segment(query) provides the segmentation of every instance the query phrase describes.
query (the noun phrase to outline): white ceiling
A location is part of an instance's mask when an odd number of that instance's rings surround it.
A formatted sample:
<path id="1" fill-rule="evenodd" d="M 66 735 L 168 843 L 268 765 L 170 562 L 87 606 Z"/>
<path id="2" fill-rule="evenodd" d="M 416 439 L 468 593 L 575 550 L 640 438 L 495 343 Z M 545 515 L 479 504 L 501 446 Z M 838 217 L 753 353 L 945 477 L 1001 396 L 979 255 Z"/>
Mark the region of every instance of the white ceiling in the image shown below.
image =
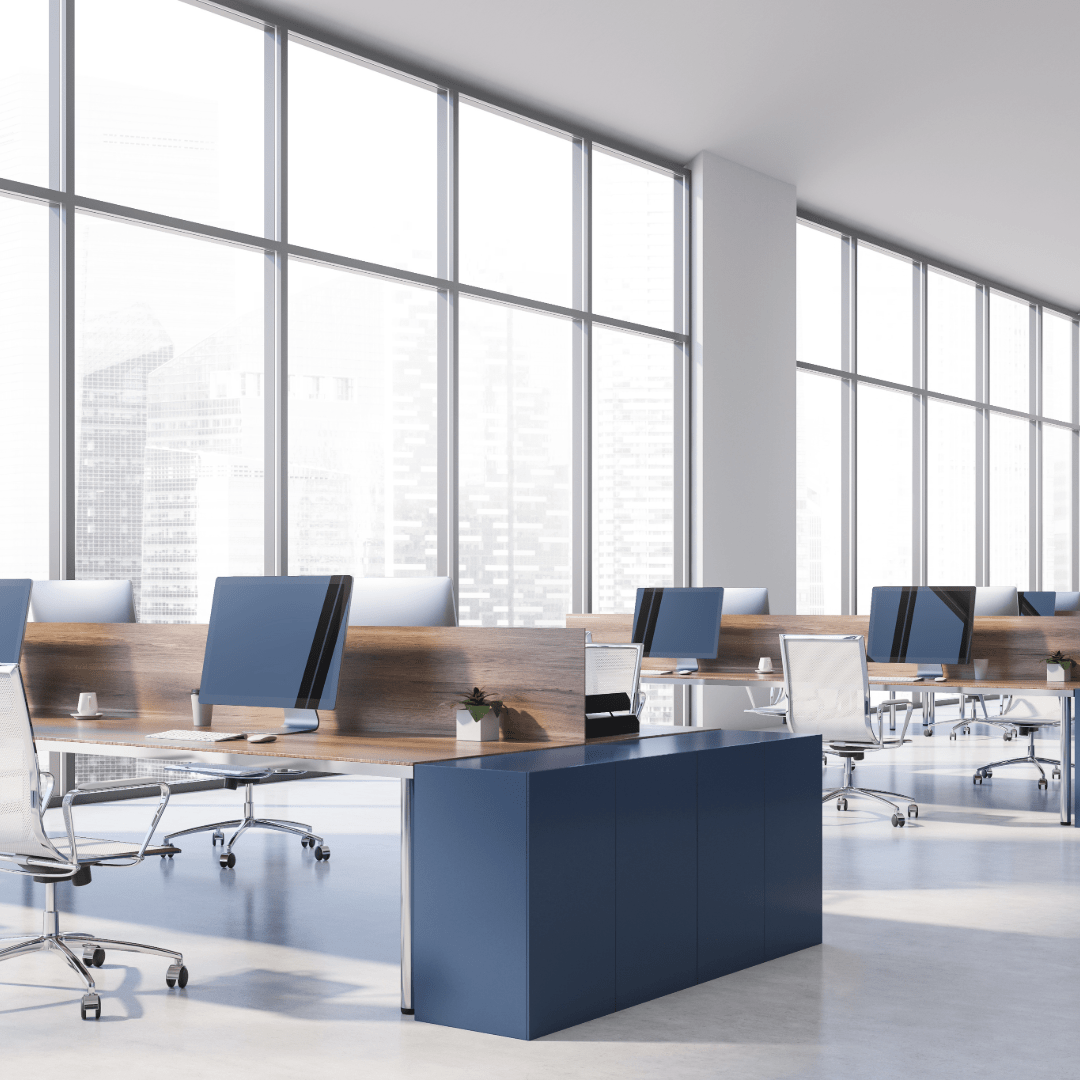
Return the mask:
<path id="1" fill-rule="evenodd" d="M 1080 310 L 1080 136 L 1075 118 L 1080 97 L 1080 3 L 1075 0 L 545 0 L 541 3 L 512 0 L 263 0 L 262 6 L 496 93 L 686 163 L 703 148 L 796 185 L 800 205 L 1068 307 Z"/>

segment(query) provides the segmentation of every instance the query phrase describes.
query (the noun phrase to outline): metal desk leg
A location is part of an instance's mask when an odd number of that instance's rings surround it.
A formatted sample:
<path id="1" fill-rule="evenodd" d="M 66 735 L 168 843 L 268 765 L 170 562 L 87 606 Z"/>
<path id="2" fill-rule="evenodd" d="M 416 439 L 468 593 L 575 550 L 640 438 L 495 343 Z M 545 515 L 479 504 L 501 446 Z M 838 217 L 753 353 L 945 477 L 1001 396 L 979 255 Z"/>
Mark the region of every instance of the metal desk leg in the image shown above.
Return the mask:
<path id="1" fill-rule="evenodd" d="M 402 778 L 401 783 L 401 851 L 400 855 L 401 897 L 400 926 L 401 931 L 400 952 L 401 996 L 401 1013 L 409 1015 L 414 1014 L 412 991 L 412 819 L 414 780 Z"/>
<path id="2" fill-rule="evenodd" d="M 1061 696 L 1060 757 L 1061 778 L 1060 785 L 1060 825 L 1072 825 L 1072 695 Z"/>
<path id="3" fill-rule="evenodd" d="M 922 701 L 923 722 L 924 734 L 928 728 L 932 733 L 935 720 L 935 699 L 933 691 L 922 691 Z"/>

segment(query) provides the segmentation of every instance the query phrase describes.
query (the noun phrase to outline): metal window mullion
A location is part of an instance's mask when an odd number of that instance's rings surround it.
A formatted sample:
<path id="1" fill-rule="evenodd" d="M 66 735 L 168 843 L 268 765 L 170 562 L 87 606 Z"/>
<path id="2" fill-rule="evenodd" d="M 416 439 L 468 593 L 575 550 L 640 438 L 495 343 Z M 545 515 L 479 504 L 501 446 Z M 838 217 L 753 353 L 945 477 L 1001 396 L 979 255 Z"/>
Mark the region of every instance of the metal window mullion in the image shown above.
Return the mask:
<path id="1" fill-rule="evenodd" d="M 269 26 L 265 29 L 264 66 L 264 233 L 267 239 L 278 242 L 264 252 L 264 364 L 263 387 L 264 427 L 264 573 L 271 576 L 288 574 L 288 311 L 287 204 L 287 81 L 288 39 L 283 29 Z"/>
<path id="2" fill-rule="evenodd" d="M 571 563 L 571 612 L 592 611 L 592 519 L 591 435 L 592 427 L 592 323 L 588 316 L 573 323 L 572 400 Z M 572 221 L 573 307 L 587 311 L 591 306 L 591 141 L 580 138 L 573 143 L 573 202 Z"/>
<path id="3" fill-rule="evenodd" d="M 982 286 L 976 286 L 976 398 L 980 404 L 976 412 L 976 584 L 982 586 L 990 584 L 989 506 L 989 411 L 986 406 L 989 400 L 989 366 L 988 359 L 989 307 L 989 290 Z"/>
<path id="4" fill-rule="evenodd" d="M 913 422 L 912 441 L 913 452 L 912 471 L 912 545 L 911 568 L 913 584 L 926 584 L 928 570 L 927 529 L 928 487 L 928 404 L 925 393 L 915 393 L 912 399 Z M 927 384 L 926 266 L 922 263 L 913 263 L 913 305 L 912 349 L 913 387 L 923 390 Z"/>
<path id="5" fill-rule="evenodd" d="M 841 368 L 849 375 L 841 381 L 841 614 L 854 614 L 857 602 L 857 385 L 853 376 L 857 368 L 856 345 L 857 321 L 857 260 L 856 241 L 845 235 L 841 242 Z"/>
<path id="6" fill-rule="evenodd" d="M 673 435 L 675 452 L 674 501 L 674 546 L 673 585 L 689 587 L 691 580 L 690 547 L 690 444 L 691 436 L 690 415 L 690 346 L 688 339 L 677 344 L 673 350 L 675 358 L 674 405 L 675 411 Z M 686 176 L 676 177 L 675 208 L 676 328 L 686 334 L 690 332 L 692 292 L 689 279 L 690 223 L 690 186 Z"/>
<path id="7" fill-rule="evenodd" d="M 452 577 L 456 598 L 460 573 L 458 553 L 458 397 L 459 317 L 460 295 L 458 291 L 458 210 L 457 93 L 442 89 L 438 95 L 438 141 L 437 274 L 450 283 L 437 294 L 437 466 L 438 470 L 436 574 Z"/>
<path id="8" fill-rule="evenodd" d="M 1043 503 L 1042 480 L 1042 425 L 1034 416 L 1041 414 L 1042 353 L 1041 340 L 1041 320 L 1038 306 L 1033 304 L 1029 306 L 1029 408 L 1033 416 L 1029 424 L 1029 519 L 1028 523 L 1029 555 L 1028 588 L 1042 589 L 1043 559 L 1042 544 L 1043 530 L 1042 511 Z"/>
<path id="9" fill-rule="evenodd" d="M 49 297 L 50 362 L 49 373 L 49 508 L 49 573 L 51 578 L 74 578 L 76 571 L 75 553 L 76 505 L 75 413 L 76 395 L 75 370 L 75 221 L 74 198 L 75 167 L 74 116 L 74 0 L 50 0 L 50 143 L 50 188 L 61 193 L 58 201 L 50 204 Z"/>
<path id="10" fill-rule="evenodd" d="M 1071 576 L 1070 589 L 1075 590 L 1080 588 L 1080 515 L 1080 433 L 1075 429 L 1080 420 L 1080 323 L 1073 319 L 1072 326 L 1071 387 L 1072 405 L 1072 420 L 1074 427 L 1071 438 L 1072 456 L 1072 465 L 1070 483 L 1071 520 L 1070 539 L 1071 561 Z"/>

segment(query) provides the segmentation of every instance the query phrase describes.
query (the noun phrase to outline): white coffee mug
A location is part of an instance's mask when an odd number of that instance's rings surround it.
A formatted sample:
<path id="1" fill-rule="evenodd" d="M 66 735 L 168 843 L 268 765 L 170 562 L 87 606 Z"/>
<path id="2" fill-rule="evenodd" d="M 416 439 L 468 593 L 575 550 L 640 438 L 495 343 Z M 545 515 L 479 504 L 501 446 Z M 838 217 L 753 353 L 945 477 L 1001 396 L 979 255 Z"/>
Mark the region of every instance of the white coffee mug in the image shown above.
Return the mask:
<path id="1" fill-rule="evenodd" d="M 773 665 L 772 658 L 768 656 L 759 657 L 758 671 L 763 672 L 771 672 L 773 669 Z"/>
<path id="2" fill-rule="evenodd" d="M 989 659 L 975 659 L 973 662 L 975 680 L 981 681 L 987 678 Z"/>
<path id="3" fill-rule="evenodd" d="M 79 715 L 90 716 L 98 715 L 98 701 L 96 693 L 91 692 L 80 693 L 77 710 Z"/>

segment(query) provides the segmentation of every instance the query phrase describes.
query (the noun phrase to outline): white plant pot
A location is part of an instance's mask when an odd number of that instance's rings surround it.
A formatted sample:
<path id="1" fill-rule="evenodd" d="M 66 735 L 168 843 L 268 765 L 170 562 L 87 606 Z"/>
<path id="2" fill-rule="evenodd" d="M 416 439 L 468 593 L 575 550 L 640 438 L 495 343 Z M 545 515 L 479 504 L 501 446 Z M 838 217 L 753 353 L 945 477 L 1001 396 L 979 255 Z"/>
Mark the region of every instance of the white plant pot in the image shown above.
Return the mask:
<path id="1" fill-rule="evenodd" d="M 498 741 L 500 733 L 499 718 L 493 710 L 489 710 L 479 721 L 474 720 L 471 713 L 465 709 L 459 709 L 456 714 L 456 739 L 463 741 Z"/>
<path id="2" fill-rule="evenodd" d="M 1047 663 L 1046 667 L 1047 679 L 1048 682 L 1062 682 L 1069 681 L 1068 677 L 1068 673 L 1071 668 L 1070 664 L 1068 669 L 1064 665 Z"/>

